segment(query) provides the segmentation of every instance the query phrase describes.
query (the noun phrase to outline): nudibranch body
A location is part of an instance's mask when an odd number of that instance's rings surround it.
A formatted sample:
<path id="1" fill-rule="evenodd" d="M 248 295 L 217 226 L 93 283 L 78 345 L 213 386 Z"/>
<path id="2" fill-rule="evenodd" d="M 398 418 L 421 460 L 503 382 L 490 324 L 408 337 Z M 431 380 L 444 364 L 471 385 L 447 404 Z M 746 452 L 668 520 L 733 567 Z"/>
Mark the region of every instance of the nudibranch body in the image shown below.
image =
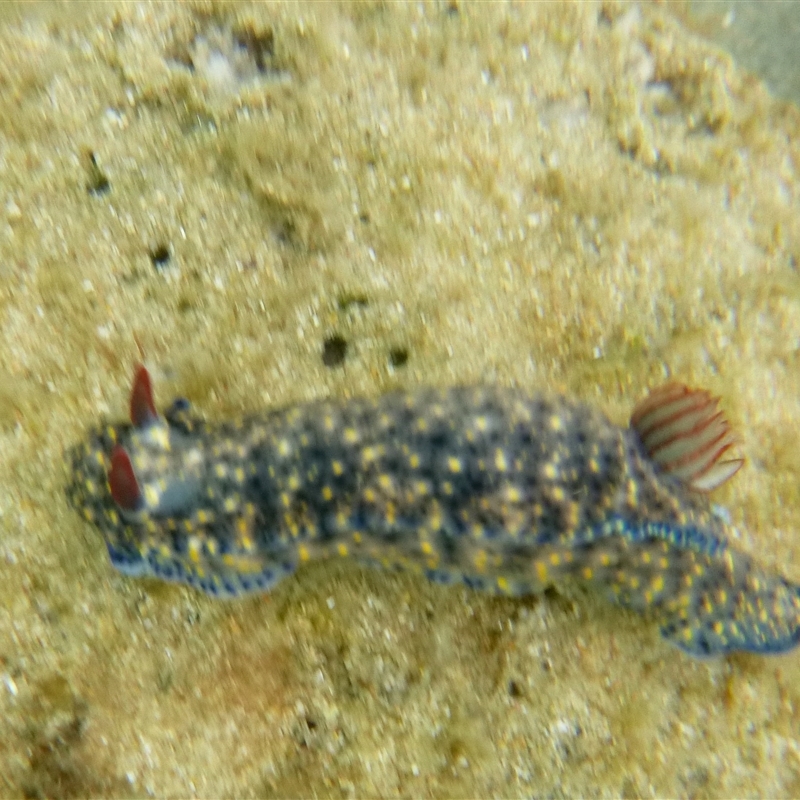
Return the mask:
<path id="1" fill-rule="evenodd" d="M 407 568 L 444 584 L 462 580 L 468 587 L 513 595 L 536 592 L 567 579 L 595 586 L 623 606 L 644 612 L 657 621 L 664 636 L 691 655 L 705 656 L 740 650 L 768 653 L 789 650 L 800 641 L 800 588 L 760 568 L 752 558 L 732 547 L 730 533 L 703 493 L 729 478 L 742 461 L 722 458 L 734 441 L 713 397 L 670 383 L 638 405 L 629 428 L 618 427 L 593 408 L 566 399 L 495 387 L 426 389 L 342 402 L 325 401 L 281 409 L 230 422 L 209 423 L 192 416 L 186 401 L 176 401 L 163 416 L 157 413 L 147 370 L 137 369 L 131 400 L 131 422 L 98 428 L 72 454 L 71 502 L 102 531 L 113 565 L 126 574 L 183 582 L 220 598 L 267 590 L 308 560 L 345 555 L 388 568 Z"/>

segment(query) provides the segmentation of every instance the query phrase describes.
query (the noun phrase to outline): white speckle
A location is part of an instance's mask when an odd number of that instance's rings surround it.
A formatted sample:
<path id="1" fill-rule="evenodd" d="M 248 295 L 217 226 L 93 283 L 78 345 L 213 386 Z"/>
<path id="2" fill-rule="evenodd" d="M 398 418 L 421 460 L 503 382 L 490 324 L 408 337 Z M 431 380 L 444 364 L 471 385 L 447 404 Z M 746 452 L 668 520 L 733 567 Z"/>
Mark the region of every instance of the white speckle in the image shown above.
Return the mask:
<path id="1" fill-rule="evenodd" d="M 84 279 L 82 282 L 82 287 L 85 292 L 90 293 L 94 291 L 93 285 L 89 279 Z"/>
<path id="2" fill-rule="evenodd" d="M 16 684 L 12 677 L 7 673 L 3 673 L 1 677 L 2 677 L 2 681 L 8 691 L 12 696 L 16 697 L 18 693 L 18 689 Z"/>
<path id="3" fill-rule="evenodd" d="M 725 507 L 716 503 L 712 503 L 711 508 L 713 514 L 727 525 L 732 527 L 732 519 L 729 510 Z"/>
<path id="4" fill-rule="evenodd" d="M 327 604 L 328 608 L 332 610 L 335 606 L 335 601 L 333 597 L 329 597 L 327 600 Z"/>
<path id="5" fill-rule="evenodd" d="M 108 108 L 105 112 L 105 119 L 108 124 L 121 128 L 125 127 L 125 118 L 120 112 L 113 108 Z"/>
<path id="6" fill-rule="evenodd" d="M 10 199 L 7 202 L 5 207 L 8 221 L 10 222 L 17 221 L 22 218 L 22 214 L 21 210 L 14 200 Z"/>

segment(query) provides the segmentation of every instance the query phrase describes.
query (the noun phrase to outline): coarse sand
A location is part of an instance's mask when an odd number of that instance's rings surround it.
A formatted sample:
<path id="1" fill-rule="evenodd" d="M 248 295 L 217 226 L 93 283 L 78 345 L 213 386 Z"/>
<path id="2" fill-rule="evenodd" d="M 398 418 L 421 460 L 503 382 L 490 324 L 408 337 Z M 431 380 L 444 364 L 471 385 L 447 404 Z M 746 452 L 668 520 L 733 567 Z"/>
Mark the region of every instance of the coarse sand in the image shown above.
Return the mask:
<path id="1" fill-rule="evenodd" d="M 0 24 L 0 602 L 0 795 L 15 797 L 234 797 L 799 796 L 800 788 L 800 655 L 692 660 L 662 641 L 653 625 L 569 586 L 526 600 L 499 599 L 343 562 L 310 564 L 267 595 L 219 603 L 183 587 L 125 578 L 111 568 L 101 538 L 67 503 L 65 450 L 101 419 L 125 416 L 133 365 L 144 356 L 162 403 L 182 394 L 210 419 L 326 396 L 374 395 L 395 387 L 482 382 L 561 391 L 598 406 L 621 425 L 644 393 L 670 376 L 717 392 L 740 437 L 747 465 L 714 499 L 728 508 L 742 548 L 797 582 L 800 576 L 800 276 L 800 111 L 776 101 L 723 52 L 686 28 L 670 6 L 646 3 L 108 3 L 3 6 Z"/>

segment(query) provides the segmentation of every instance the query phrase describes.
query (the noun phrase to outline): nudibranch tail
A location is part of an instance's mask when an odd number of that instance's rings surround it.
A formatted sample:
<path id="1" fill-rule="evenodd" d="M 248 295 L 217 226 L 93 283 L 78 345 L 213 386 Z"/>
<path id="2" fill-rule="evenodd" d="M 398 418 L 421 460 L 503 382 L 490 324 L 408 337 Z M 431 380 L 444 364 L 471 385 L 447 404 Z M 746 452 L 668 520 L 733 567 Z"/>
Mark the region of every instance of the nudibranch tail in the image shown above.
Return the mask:
<path id="1" fill-rule="evenodd" d="M 735 445 L 735 438 L 723 413 L 717 410 L 719 399 L 702 390 L 692 389 L 675 382 L 658 387 L 636 406 L 631 417 L 631 428 L 636 431 L 650 459 L 666 473 L 674 476 L 696 491 L 708 492 L 720 486 L 737 472 L 744 462 L 741 458 L 723 460 L 723 456 Z"/>

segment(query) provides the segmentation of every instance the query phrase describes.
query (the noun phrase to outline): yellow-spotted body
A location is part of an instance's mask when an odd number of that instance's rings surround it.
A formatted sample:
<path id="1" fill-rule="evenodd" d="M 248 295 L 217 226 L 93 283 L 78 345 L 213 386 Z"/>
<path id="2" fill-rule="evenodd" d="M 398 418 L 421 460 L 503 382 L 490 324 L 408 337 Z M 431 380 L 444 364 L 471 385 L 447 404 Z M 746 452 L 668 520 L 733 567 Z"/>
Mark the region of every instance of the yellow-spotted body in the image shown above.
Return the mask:
<path id="1" fill-rule="evenodd" d="M 565 400 L 491 387 L 417 391 L 343 402 L 327 401 L 273 411 L 235 422 L 210 424 L 189 416 L 187 404 L 176 402 L 163 418 L 155 413 L 148 384 L 132 397 L 132 423 L 101 427 L 72 453 L 71 501 L 102 531 L 114 566 L 126 573 L 184 582 L 218 597 L 268 589 L 309 559 L 347 555 L 388 568 L 409 568 L 443 584 L 459 580 L 473 588 L 514 595 L 533 592 L 569 578 L 598 587 L 622 605 L 656 618 L 666 638 L 698 657 L 739 649 L 774 653 L 794 647 L 800 637 L 800 597 L 797 587 L 760 569 L 750 557 L 731 548 L 725 525 L 702 496 L 652 462 L 635 430 L 617 427 L 592 408 Z"/>

